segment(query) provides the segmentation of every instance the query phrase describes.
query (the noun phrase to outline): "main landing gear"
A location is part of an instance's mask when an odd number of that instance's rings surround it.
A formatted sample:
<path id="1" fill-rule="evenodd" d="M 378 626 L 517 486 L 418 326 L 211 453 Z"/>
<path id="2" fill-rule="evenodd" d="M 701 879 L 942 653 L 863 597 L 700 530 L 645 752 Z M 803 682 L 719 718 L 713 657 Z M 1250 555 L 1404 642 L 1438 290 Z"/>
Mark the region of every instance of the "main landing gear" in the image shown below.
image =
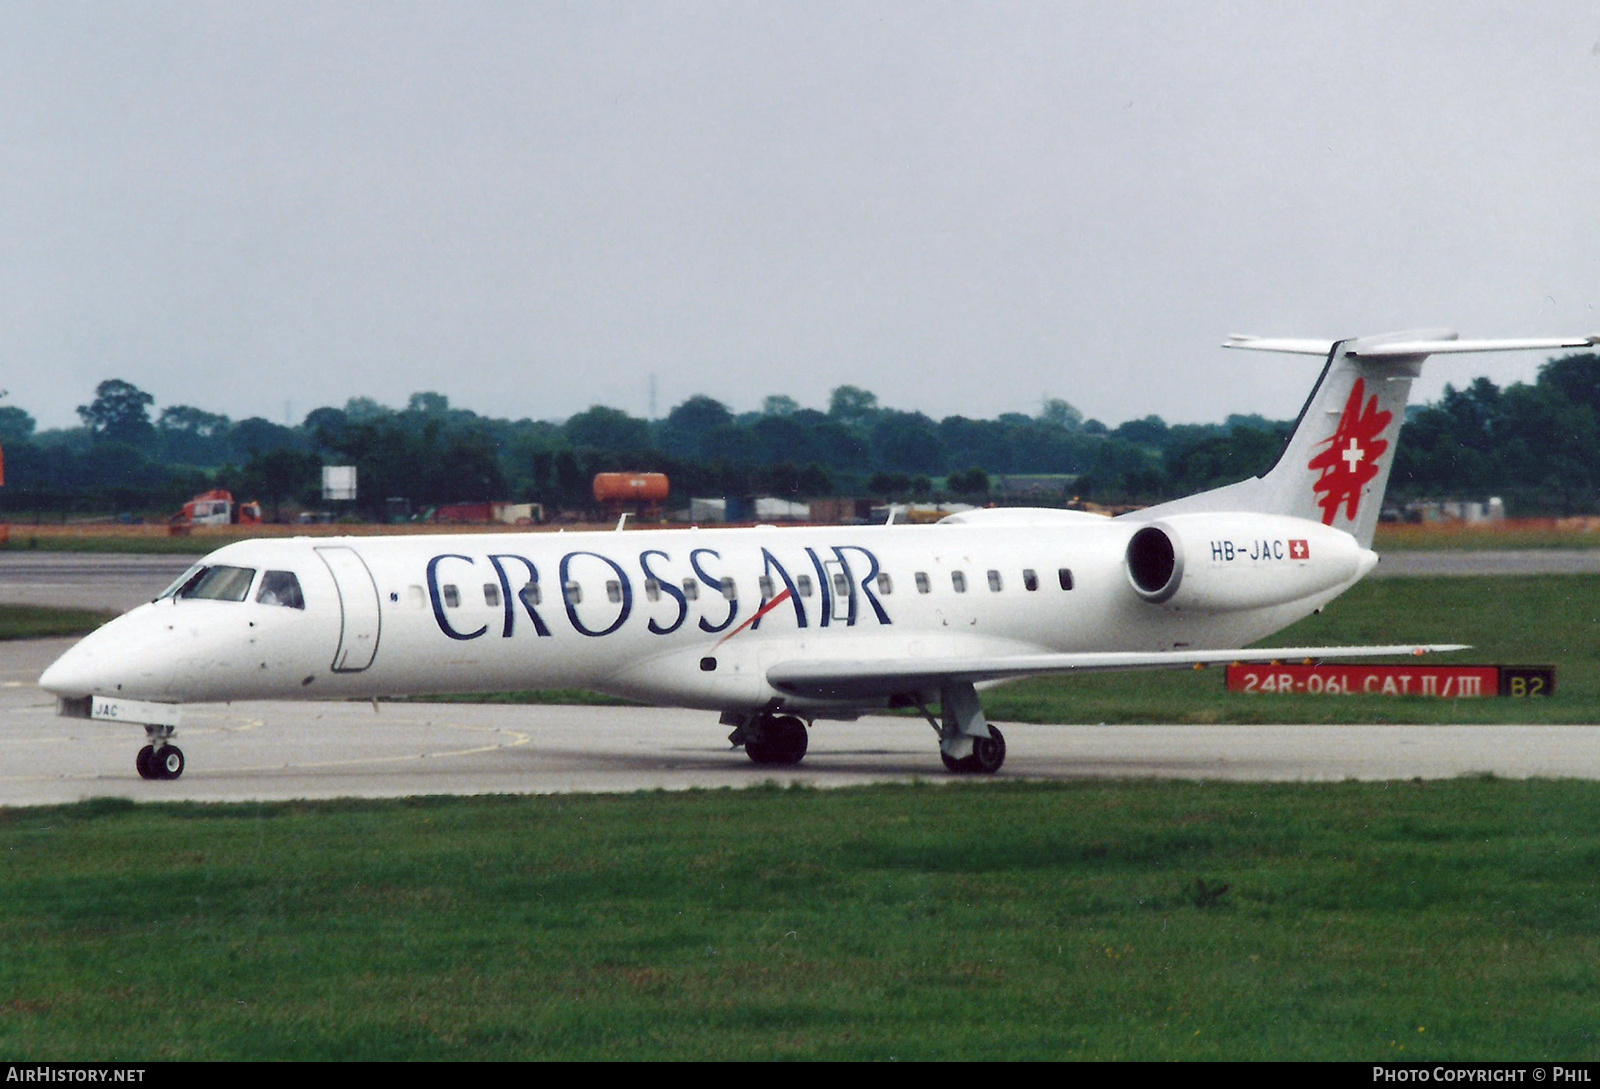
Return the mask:
<path id="1" fill-rule="evenodd" d="M 941 760 L 948 771 L 959 774 L 992 774 L 998 771 L 1004 763 L 1006 752 L 1005 738 L 995 726 L 988 725 L 990 736 L 986 738 L 973 738 L 972 743 L 972 752 L 964 758 L 957 758 L 941 748 Z"/>
<path id="2" fill-rule="evenodd" d="M 168 741 L 174 732 L 171 726 L 146 725 L 146 731 L 151 743 L 140 749 L 136 757 L 136 767 L 141 778 L 149 780 L 175 780 L 181 776 L 186 765 L 183 751 Z"/>
<path id="3" fill-rule="evenodd" d="M 940 737 L 941 760 L 948 771 L 958 774 L 993 774 L 1001 769 L 1006 756 L 1006 744 L 1002 733 L 985 719 L 974 685 L 963 682 L 944 685 L 940 690 L 941 716 L 937 721 L 920 701 L 918 706 Z"/>
<path id="4" fill-rule="evenodd" d="M 762 713 L 750 717 L 738 725 L 728 739 L 735 746 L 743 745 L 750 760 L 759 765 L 794 766 L 802 761 L 808 749 L 807 725 L 797 716 Z"/>
<path id="5" fill-rule="evenodd" d="M 945 768 L 953 774 L 994 774 L 1000 770 L 1006 759 L 1006 742 L 1003 734 L 986 720 L 973 683 L 955 682 L 940 687 L 940 715 L 936 718 L 919 695 L 909 696 L 940 737 L 940 755 Z M 808 730 L 806 723 L 796 716 L 765 711 L 756 713 L 724 712 L 721 722 L 735 727 L 728 740 L 736 747 L 744 747 L 751 762 L 767 766 L 797 766 L 807 754 Z"/>

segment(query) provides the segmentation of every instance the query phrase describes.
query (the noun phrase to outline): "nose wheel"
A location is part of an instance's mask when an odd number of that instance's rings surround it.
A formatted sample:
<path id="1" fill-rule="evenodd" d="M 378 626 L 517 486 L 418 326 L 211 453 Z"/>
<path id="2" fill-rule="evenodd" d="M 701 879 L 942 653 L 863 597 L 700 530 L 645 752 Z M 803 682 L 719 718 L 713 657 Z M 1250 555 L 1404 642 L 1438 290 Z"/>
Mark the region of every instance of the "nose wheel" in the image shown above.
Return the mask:
<path id="1" fill-rule="evenodd" d="M 141 778 L 149 780 L 175 780 L 181 776 L 185 767 L 185 758 L 182 750 L 168 741 L 172 733 L 172 727 L 146 726 L 151 742 L 139 750 L 136 759 L 136 768 Z"/>

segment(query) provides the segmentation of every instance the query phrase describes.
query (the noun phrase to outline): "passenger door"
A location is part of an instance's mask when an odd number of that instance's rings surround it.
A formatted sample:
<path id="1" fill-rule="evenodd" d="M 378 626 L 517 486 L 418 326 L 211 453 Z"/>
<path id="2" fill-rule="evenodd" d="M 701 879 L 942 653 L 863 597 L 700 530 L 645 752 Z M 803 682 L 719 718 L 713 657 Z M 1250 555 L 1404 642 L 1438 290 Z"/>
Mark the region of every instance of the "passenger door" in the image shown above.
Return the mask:
<path id="1" fill-rule="evenodd" d="M 347 546 L 319 546 L 314 549 L 331 572 L 338 590 L 342 619 L 340 639 L 331 667 L 334 672 L 358 672 L 367 669 L 373 662 L 379 640 L 381 625 L 379 598 L 374 579 L 365 563 L 353 549 Z"/>

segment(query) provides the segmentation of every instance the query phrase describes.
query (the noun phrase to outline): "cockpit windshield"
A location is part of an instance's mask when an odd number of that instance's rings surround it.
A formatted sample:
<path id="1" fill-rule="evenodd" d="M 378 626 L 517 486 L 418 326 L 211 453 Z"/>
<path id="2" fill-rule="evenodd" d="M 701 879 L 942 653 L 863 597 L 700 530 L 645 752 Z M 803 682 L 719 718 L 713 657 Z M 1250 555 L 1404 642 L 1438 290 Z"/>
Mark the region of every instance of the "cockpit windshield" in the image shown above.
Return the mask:
<path id="1" fill-rule="evenodd" d="M 255 569 L 219 565 L 211 566 L 197 565 L 189 570 L 166 590 L 160 597 L 229 601 L 245 601 L 255 575 Z"/>
<path id="2" fill-rule="evenodd" d="M 189 568 L 157 596 L 154 600 L 159 600 L 169 597 L 176 597 L 187 586 L 206 570 L 206 566 L 197 564 Z"/>

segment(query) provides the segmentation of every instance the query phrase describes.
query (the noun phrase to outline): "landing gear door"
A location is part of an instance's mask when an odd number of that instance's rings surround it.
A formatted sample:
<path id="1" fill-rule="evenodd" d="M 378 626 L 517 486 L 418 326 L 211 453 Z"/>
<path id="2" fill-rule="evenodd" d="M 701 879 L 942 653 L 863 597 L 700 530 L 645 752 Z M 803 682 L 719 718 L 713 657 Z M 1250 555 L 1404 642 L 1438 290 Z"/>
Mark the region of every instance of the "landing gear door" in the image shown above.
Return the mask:
<path id="1" fill-rule="evenodd" d="M 381 624 L 378 592 L 373 578 L 365 563 L 352 548 L 344 546 L 320 546 L 315 550 L 333 575 L 340 599 L 342 623 L 339 643 L 331 667 L 334 672 L 360 672 L 372 664 L 378 644 Z"/>

